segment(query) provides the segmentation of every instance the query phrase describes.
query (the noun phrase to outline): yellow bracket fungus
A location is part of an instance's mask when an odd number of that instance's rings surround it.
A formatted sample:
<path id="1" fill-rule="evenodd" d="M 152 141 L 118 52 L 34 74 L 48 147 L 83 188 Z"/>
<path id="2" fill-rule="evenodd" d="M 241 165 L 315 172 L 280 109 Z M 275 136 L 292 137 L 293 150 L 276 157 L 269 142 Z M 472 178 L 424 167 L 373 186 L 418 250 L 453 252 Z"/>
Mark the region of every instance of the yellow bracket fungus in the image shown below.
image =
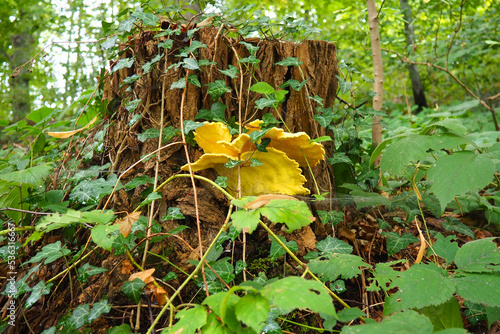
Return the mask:
<path id="1" fill-rule="evenodd" d="M 249 134 L 254 131 L 260 130 L 260 120 L 255 120 L 245 126 L 247 133 L 243 133 L 233 138 L 227 126 L 223 123 L 207 123 L 195 130 L 194 137 L 196 142 L 205 151 L 201 158 L 190 166 L 194 172 L 212 167 L 217 174 L 228 178 L 228 191 L 235 195 L 238 185 L 238 170 L 240 170 L 241 196 L 259 195 L 272 193 L 290 195 L 309 195 L 309 190 L 302 186 L 306 181 L 299 167 L 306 167 L 308 162 L 311 167 L 318 164 L 324 158 L 324 150 L 321 144 L 312 142 L 307 134 L 302 132 L 293 134 L 278 128 L 272 128 L 260 139 L 269 138 L 270 142 L 266 148 L 267 152 L 258 151 Z M 230 159 L 240 161 L 240 169 L 224 167 Z M 262 164 L 258 166 L 252 166 L 251 159 L 258 159 Z M 183 165 L 182 170 L 189 170 L 188 165 Z"/>

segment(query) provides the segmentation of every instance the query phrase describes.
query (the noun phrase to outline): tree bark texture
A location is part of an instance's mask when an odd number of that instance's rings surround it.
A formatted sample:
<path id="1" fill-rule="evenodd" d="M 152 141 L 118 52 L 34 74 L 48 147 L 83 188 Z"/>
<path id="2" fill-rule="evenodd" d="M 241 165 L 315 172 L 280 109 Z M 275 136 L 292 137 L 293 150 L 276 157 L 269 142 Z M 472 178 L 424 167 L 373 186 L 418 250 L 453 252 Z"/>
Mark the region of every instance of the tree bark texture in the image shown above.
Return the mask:
<path id="1" fill-rule="evenodd" d="M 10 94 L 12 101 L 12 121 L 15 122 L 22 120 L 30 111 L 31 107 L 30 88 L 29 84 L 30 78 L 30 74 L 28 70 L 28 66 L 23 67 L 19 72 L 15 72 L 17 68 L 29 61 L 34 39 L 32 35 L 27 32 L 22 32 L 12 37 L 12 42 L 13 52 L 9 59 L 9 64 L 13 74 L 10 79 Z"/>
<path id="2" fill-rule="evenodd" d="M 374 91 L 377 95 L 373 97 L 373 108 L 376 110 L 381 111 L 383 102 L 383 84 L 384 78 L 382 57 L 380 41 L 378 15 L 375 0 L 367 0 L 368 18 L 369 25 L 373 64 L 374 68 Z M 380 123 L 381 117 L 377 116 L 373 116 L 372 134 L 372 138 L 374 145 L 380 144 L 382 140 L 382 127 Z M 381 162 L 379 157 L 375 163 L 377 165 Z"/>
<path id="3" fill-rule="evenodd" d="M 413 94 L 415 103 L 418 107 L 416 112 L 420 112 L 424 107 L 427 108 L 428 106 L 423 85 L 416 64 L 409 64 L 407 65 L 412 85 Z M 400 0 L 400 7 L 403 13 L 405 22 L 404 24 L 405 28 L 407 51 L 409 54 L 413 53 L 413 49 L 415 45 L 414 38 L 414 33 L 413 20 L 411 12 L 411 8 L 407 0 Z"/>

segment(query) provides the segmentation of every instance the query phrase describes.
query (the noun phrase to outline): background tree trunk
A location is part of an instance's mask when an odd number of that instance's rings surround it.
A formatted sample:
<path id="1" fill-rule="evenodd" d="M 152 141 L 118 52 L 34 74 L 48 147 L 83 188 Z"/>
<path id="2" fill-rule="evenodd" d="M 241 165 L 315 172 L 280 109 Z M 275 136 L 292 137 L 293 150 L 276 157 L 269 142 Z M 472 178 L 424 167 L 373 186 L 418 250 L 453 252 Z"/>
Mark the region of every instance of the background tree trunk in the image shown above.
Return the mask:
<path id="1" fill-rule="evenodd" d="M 9 65 L 13 73 L 10 80 L 10 95 L 12 99 L 12 121 L 16 122 L 23 119 L 29 113 L 31 108 L 30 87 L 29 83 L 30 79 L 29 65 L 24 67 L 17 73 L 15 70 L 20 66 L 29 61 L 34 39 L 30 33 L 26 32 L 22 32 L 12 37 L 12 41 L 13 53 L 9 60 Z"/>
<path id="2" fill-rule="evenodd" d="M 428 104 L 426 98 L 425 93 L 418 70 L 416 64 L 408 64 L 408 69 L 412 85 L 413 94 L 415 103 L 418 107 L 416 112 L 420 112 L 424 107 L 427 108 Z M 408 54 L 412 54 L 415 46 L 414 41 L 414 35 L 413 20 L 411 12 L 411 8 L 407 0 L 400 0 L 400 8 L 403 13 L 405 22 L 405 30 L 407 50 Z"/>

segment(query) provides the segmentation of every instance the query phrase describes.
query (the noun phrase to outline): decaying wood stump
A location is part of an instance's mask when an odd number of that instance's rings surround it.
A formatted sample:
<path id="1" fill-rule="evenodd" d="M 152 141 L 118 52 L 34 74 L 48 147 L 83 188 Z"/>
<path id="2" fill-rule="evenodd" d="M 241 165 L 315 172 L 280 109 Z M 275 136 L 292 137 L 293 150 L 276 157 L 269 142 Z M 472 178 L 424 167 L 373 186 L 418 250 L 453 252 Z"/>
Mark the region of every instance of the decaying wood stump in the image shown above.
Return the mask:
<path id="1" fill-rule="evenodd" d="M 266 113 L 271 113 L 280 120 L 275 110 L 268 108 L 261 110 L 255 109 L 255 101 L 261 98 L 261 94 L 250 92 L 249 87 L 259 81 L 264 81 L 276 89 L 290 78 L 301 82 L 308 79 L 306 84 L 299 92 L 287 87 L 289 92 L 277 111 L 291 132 L 305 131 L 312 138 L 327 135 L 333 137 L 312 118 L 318 105 L 314 100 L 308 98 L 316 95 L 322 98 L 325 107 L 332 106 L 336 97 L 338 71 L 335 45 L 324 41 L 305 41 L 298 43 L 270 40 L 251 39 L 245 41 L 259 48 L 255 56 L 261 61 L 256 65 L 239 63 L 239 60 L 250 56 L 246 46 L 231 38 L 227 38 L 222 31 L 214 28 L 205 28 L 198 31 L 189 39 L 184 35 L 173 36 L 173 45 L 171 49 L 158 48 L 158 43 L 170 37 L 154 37 L 158 32 L 146 31 L 139 34 L 126 45 L 122 45 L 122 58 L 135 57 L 134 64 L 129 68 L 124 68 L 112 74 L 106 81 L 104 98 L 109 100 L 111 123 L 104 156 L 110 160 L 114 172 L 120 174 L 145 155 L 158 148 L 158 139 L 149 139 L 142 143 L 136 137 L 150 128 L 160 129 L 161 115 L 163 109 L 163 127 L 172 126 L 180 128 L 181 111 L 184 120 L 193 120 L 201 108 L 209 109 L 214 102 L 207 92 L 207 84 L 222 79 L 231 90 L 222 96 L 221 101 L 228 107 L 225 111 L 226 120 L 235 115 L 236 121 L 245 123 L 260 118 Z M 227 201 L 220 193 L 208 185 L 197 181 L 200 217 L 206 239 L 210 241 L 225 220 Z M 194 203 L 191 182 L 188 178 L 174 180 L 162 189 L 165 201 L 161 204 L 157 217 L 162 217 L 170 206 L 180 207 L 185 217 L 194 217 Z M 183 145 L 177 144 L 159 152 L 159 175 L 162 181 L 179 172 L 186 161 Z M 176 69 L 171 67 L 183 59 L 176 56 L 182 48 L 189 45 L 197 40 L 207 46 L 196 51 L 198 60 L 205 59 L 211 63 L 198 70 L 187 70 L 181 66 Z M 131 211 L 147 186 L 142 186 L 125 195 L 123 189 L 115 195 L 113 204 L 116 211 Z M 322 192 L 332 192 L 334 188 L 333 174 L 330 167 L 325 161 L 312 169 Z M 141 175 L 154 176 L 157 157 L 139 164 L 122 179 L 126 181 Z M 185 78 L 187 74 L 196 75 L 202 87 L 188 83 L 185 89 L 169 89 L 173 83 Z M 227 69 L 230 65 L 236 66 L 242 75 L 233 80 L 219 71 Z M 288 57 L 297 57 L 302 63 L 300 67 L 275 65 Z M 143 66 L 159 54 L 167 54 L 152 66 L 150 73 L 144 74 Z M 142 103 L 132 113 L 124 107 L 128 102 L 140 98 Z M 326 157 L 331 157 L 334 149 L 332 141 L 324 143 Z M 195 162 L 202 152 L 190 146 L 190 160 Z M 308 181 L 305 186 L 315 193 L 309 171 L 303 170 Z M 140 79 L 128 85 L 122 82 L 134 74 L 141 75 Z M 176 226 L 174 221 L 161 222 L 167 231 Z M 184 235 L 193 246 L 199 244 L 194 236 Z M 214 173 L 209 169 L 199 174 L 215 179 Z M 135 114 L 141 114 L 142 118 L 137 123 L 129 125 Z M 182 110 L 181 110 L 182 94 L 186 94 Z M 171 143 L 179 139 L 173 138 Z"/>

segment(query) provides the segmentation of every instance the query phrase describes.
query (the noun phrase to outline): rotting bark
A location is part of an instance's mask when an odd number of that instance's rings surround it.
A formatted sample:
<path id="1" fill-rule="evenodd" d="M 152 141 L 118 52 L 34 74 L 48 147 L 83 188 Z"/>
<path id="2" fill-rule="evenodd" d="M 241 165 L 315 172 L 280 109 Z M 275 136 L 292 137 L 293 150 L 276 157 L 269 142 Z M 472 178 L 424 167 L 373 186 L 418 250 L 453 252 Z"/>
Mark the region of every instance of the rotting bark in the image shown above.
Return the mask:
<path id="1" fill-rule="evenodd" d="M 195 33 L 192 39 L 203 43 L 208 47 L 198 49 L 197 59 L 206 59 L 214 63 L 197 70 L 190 70 L 188 74 L 196 74 L 201 84 L 201 88 L 188 83 L 183 109 L 183 120 L 193 120 L 201 108 L 209 109 L 214 102 L 208 93 L 207 84 L 222 79 L 232 92 L 223 95 L 220 100 L 227 106 L 225 117 L 229 119 L 234 116 L 238 123 L 240 111 L 242 124 L 260 118 L 264 113 L 271 113 L 279 119 L 274 109 L 257 110 L 254 102 L 263 96 L 249 91 L 249 87 L 259 81 L 264 81 L 276 89 L 287 80 L 294 79 L 301 82 L 308 78 L 306 86 L 298 92 L 290 88 L 285 100 L 279 107 L 278 112 L 291 132 L 305 131 L 313 138 L 326 135 L 333 136 L 331 131 L 320 127 L 312 117 L 318 104 L 307 97 L 317 95 L 324 99 L 324 107 L 331 107 L 336 97 L 338 71 L 335 45 L 324 41 L 304 41 L 300 44 L 275 40 L 250 39 L 245 41 L 259 47 L 256 57 L 261 61 L 255 68 L 245 66 L 237 60 L 250 56 L 248 49 L 237 40 L 226 37 L 222 31 L 214 28 L 204 28 Z M 175 36 L 171 50 L 158 49 L 158 42 L 168 37 L 155 38 L 156 32 L 146 31 L 139 34 L 126 45 L 122 45 L 123 58 L 135 57 L 134 65 L 130 69 L 124 68 L 112 74 L 105 83 L 104 98 L 109 101 L 108 108 L 112 116 L 104 155 L 111 163 L 113 172 L 120 174 L 145 155 L 158 148 L 158 139 L 149 139 L 142 143 L 137 139 L 137 135 L 153 127 L 159 130 L 162 107 L 162 85 L 165 85 L 163 125 L 180 128 L 180 109 L 183 89 L 170 89 L 171 84 L 186 77 L 186 70 L 180 66 L 177 70 L 172 68 L 165 73 L 161 71 L 183 59 L 175 56 L 192 41 L 184 35 Z M 169 182 L 162 190 L 164 200 L 160 201 L 157 218 L 164 216 L 168 207 L 179 207 L 187 218 L 185 223 L 193 228 L 183 231 L 182 236 L 192 245 L 199 245 L 195 233 L 195 215 L 193 189 L 190 181 L 186 177 Z M 221 193 L 209 185 L 196 181 L 200 218 L 204 231 L 204 247 L 213 239 L 225 218 L 228 201 Z M 159 174 L 161 182 L 178 172 L 186 160 L 183 145 L 173 145 L 159 153 Z M 140 186 L 127 195 L 122 189 L 114 195 L 112 205 L 116 211 L 132 211 L 141 199 L 141 194 L 148 186 Z M 330 165 L 324 162 L 312 169 L 321 191 L 334 193 L 334 180 Z M 139 164 L 123 179 L 124 183 L 140 175 L 154 176 L 156 162 L 155 158 Z M 274 65 L 288 57 L 296 57 L 303 63 L 300 68 Z M 243 74 L 232 80 L 218 70 L 226 70 L 230 64 L 242 70 Z M 168 53 L 144 76 L 142 66 L 152 60 L 159 53 Z M 141 99 L 141 105 L 132 113 L 125 109 L 126 102 L 134 99 Z M 130 85 L 122 85 L 124 79 L 134 74 L 143 75 L 140 79 Z M 190 160 L 194 163 L 203 152 L 190 146 Z M 333 142 L 325 142 L 326 159 L 334 154 Z M 162 227 L 167 231 L 177 226 L 176 221 L 162 221 Z M 308 170 L 303 170 L 308 181 L 305 186 L 316 193 Z M 129 122 L 135 114 L 142 114 L 142 119 L 130 127 Z M 215 180 L 214 171 L 207 170 L 197 173 Z M 187 249 L 179 250 L 178 255 L 197 259 L 197 254 L 186 255 Z M 180 141 L 177 137 L 169 142 Z"/>

